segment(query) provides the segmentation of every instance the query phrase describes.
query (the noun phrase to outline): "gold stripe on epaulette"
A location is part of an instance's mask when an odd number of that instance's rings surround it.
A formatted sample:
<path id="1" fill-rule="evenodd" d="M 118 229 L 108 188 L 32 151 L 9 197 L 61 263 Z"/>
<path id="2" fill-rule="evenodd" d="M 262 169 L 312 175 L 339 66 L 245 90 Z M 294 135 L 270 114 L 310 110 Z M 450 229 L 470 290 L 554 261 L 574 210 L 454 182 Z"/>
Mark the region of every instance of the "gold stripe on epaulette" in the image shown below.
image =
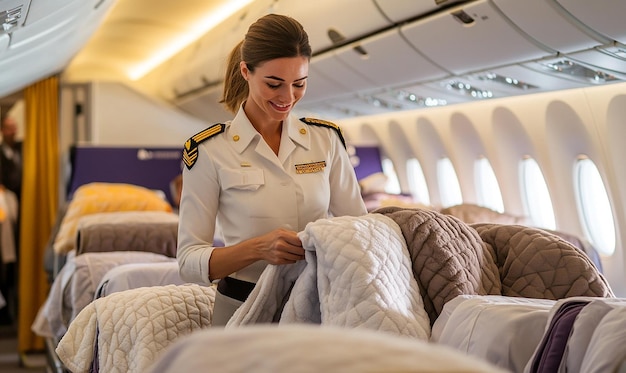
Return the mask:
<path id="1" fill-rule="evenodd" d="M 327 121 L 319 119 L 313 118 L 309 118 L 307 117 L 303 119 L 308 122 L 324 125 L 331 127 L 337 130 L 341 130 L 339 126 L 332 122 Z"/>
<path id="2" fill-rule="evenodd" d="M 219 124 L 211 127 L 193 136 L 192 138 L 195 142 L 199 143 L 208 138 L 218 133 L 222 132 L 222 126 L 224 125 Z"/>
<path id="3" fill-rule="evenodd" d="M 305 118 L 301 118 L 301 121 L 310 125 L 322 126 L 325 127 L 329 128 L 334 129 L 339 137 L 341 142 L 345 149 L 346 145 L 341 128 L 337 125 L 335 123 L 324 120 L 314 118 L 304 117 Z"/>

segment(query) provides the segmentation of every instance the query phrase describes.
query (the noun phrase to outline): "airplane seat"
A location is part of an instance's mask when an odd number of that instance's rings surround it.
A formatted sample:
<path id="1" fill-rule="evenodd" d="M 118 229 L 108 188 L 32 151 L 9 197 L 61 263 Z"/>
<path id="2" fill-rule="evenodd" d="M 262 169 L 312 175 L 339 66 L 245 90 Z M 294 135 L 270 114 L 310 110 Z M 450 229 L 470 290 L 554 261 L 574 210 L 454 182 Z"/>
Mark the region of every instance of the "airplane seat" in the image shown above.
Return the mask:
<path id="1" fill-rule="evenodd" d="M 440 209 L 440 213 L 453 216 L 468 224 L 482 223 L 525 225 L 530 225 L 527 218 L 506 213 L 501 213 L 479 205 L 465 203 Z M 541 229 L 559 237 L 571 244 L 587 255 L 597 268 L 600 273 L 604 273 L 599 253 L 596 249 L 590 242 L 572 234 L 560 231 L 541 228 Z"/>

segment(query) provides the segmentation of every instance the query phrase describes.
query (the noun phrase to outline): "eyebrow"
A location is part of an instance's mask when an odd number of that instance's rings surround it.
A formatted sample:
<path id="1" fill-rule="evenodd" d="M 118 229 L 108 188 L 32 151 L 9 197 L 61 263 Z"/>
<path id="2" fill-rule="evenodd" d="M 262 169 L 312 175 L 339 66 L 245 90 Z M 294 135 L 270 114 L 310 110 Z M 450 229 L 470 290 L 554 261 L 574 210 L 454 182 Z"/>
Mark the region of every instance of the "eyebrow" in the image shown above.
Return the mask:
<path id="1" fill-rule="evenodd" d="M 276 80 L 284 82 L 285 80 L 281 78 L 274 76 L 265 76 L 265 78 Z M 308 76 L 303 77 L 295 80 L 293 81 L 296 82 L 304 80 L 308 78 Z"/>

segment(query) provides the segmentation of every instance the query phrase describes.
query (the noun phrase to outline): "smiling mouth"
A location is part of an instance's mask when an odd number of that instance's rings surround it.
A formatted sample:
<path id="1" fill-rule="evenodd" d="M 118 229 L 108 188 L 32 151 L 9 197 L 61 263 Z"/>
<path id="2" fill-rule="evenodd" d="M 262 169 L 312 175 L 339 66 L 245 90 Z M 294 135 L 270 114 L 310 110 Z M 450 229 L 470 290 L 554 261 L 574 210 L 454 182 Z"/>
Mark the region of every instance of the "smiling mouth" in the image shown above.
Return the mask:
<path id="1" fill-rule="evenodd" d="M 290 104 L 282 105 L 271 102 L 270 103 L 276 110 L 284 112 L 284 111 L 288 111 L 291 107 L 292 105 Z"/>

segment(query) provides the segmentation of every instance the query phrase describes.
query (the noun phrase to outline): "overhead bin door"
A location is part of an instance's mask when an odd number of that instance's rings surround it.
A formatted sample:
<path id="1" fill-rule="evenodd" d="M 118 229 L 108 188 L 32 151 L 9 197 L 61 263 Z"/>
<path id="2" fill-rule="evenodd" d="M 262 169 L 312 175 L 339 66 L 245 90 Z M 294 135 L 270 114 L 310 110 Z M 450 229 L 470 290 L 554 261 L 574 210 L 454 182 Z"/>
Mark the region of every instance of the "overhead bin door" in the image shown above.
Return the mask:
<path id="1" fill-rule="evenodd" d="M 337 51 L 336 56 L 344 65 L 348 66 L 367 78 L 374 83 L 373 88 L 442 78 L 450 74 L 431 62 L 419 53 L 400 36 L 398 29 L 392 29 L 382 34 L 371 37 L 359 43 L 350 45 Z M 341 79 L 342 75 L 336 74 L 334 79 Z"/>
<path id="2" fill-rule="evenodd" d="M 395 23 L 399 23 L 404 21 L 431 13 L 440 9 L 444 6 L 464 2 L 463 0 L 431 1 L 401 0 L 373 0 L 382 13 L 390 20 Z"/>
<path id="3" fill-rule="evenodd" d="M 429 17 L 401 27 L 401 32 L 413 46 L 438 65 L 454 74 L 461 74 L 493 67 L 508 65 L 518 62 L 536 59 L 556 54 L 556 52 L 539 45 L 513 25 L 486 0 L 482 0 L 445 10 Z"/>
<path id="4" fill-rule="evenodd" d="M 571 15 L 579 20 L 588 27 L 612 39 L 621 43 L 626 44 L 626 28 L 624 25 L 624 18 L 626 15 L 626 1 L 620 0 L 596 0 L 592 1 L 572 0 L 556 0 L 556 2 L 569 12 Z"/>
<path id="5" fill-rule="evenodd" d="M 584 27 L 580 27 L 579 23 L 552 0 L 492 0 L 499 10 L 525 33 L 550 49 L 563 53 L 567 53 L 587 49 L 599 45 L 607 43 L 608 39 L 594 33 L 586 31 Z"/>
<path id="6" fill-rule="evenodd" d="M 324 50 L 333 46 L 333 41 L 329 38 L 328 31 L 332 29 L 338 32 L 346 42 L 360 38 L 380 29 L 391 26 L 390 22 L 380 13 L 373 1 L 357 0 L 317 0 L 313 1 L 291 0 L 280 0 L 273 7 L 274 12 L 291 16 L 301 22 L 308 34 L 310 43 L 314 53 Z"/>

